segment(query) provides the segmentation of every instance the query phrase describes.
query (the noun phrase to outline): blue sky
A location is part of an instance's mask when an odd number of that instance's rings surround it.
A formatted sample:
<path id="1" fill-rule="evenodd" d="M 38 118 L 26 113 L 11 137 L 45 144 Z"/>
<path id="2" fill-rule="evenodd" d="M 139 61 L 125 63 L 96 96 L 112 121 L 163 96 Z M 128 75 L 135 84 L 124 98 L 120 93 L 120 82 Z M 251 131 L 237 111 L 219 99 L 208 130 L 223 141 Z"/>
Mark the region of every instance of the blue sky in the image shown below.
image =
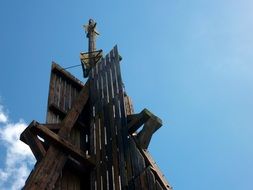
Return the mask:
<path id="1" fill-rule="evenodd" d="M 96 45 L 107 53 L 116 43 L 123 58 L 121 68 L 127 92 L 132 98 L 137 113 L 146 107 L 163 119 L 164 126 L 155 134 L 149 147 L 150 151 L 168 180 L 176 190 L 192 189 L 207 190 L 216 189 L 251 190 L 253 174 L 253 151 L 252 147 L 253 139 L 253 77 L 252 73 L 253 67 L 253 1 L 247 0 L 215 0 L 211 1 L 203 0 L 159 0 L 155 2 L 150 0 L 142 1 L 91 1 L 61 1 L 28 1 L 1 0 L 0 5 L 0 21 L 1 25 L 0 36 L 0 145 L 0 189 L 10 189 L 22 184 L 22 180 L 17 181 L 13 175 L 17 170 L 25 176 L 33 160 L 28 150 L 16 141 L 18 134 L 24 126 L 34 119 L 44 123 L 45 119 L 51 61 L 55 61 L 64 67 L 79 64 L 79 52 L 87 50 L 87 41 L 82 27 L 92 16 L 98 23 L 98 29 L 101 34 Z M 82 78 L 81 67 L 69 70 L 78 77 Z M 14 159 L 13 163 L 7 163 L 8 158 L 20 156 L 20 160 Z M 15 150 L 15 146 L 21 146 L 19 150 L 27 150 L 21 151 Z"/>

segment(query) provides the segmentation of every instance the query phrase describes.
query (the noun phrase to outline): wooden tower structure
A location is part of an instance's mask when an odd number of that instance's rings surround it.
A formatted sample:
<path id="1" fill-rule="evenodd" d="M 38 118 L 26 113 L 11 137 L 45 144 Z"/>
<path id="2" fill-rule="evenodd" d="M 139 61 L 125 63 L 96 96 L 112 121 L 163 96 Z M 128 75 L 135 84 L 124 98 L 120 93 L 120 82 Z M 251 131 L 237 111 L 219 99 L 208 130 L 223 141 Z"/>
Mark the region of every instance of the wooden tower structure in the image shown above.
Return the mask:
<path id="1" fill-rule="evenodd" d="M 149 143 L 154 132 L 162 126 L 162 121 L 148 110 L 145 109 L 139 113 L 134 113 L 131 100 L 126 94 L 122 80 L 120 68 L 120 63 L 121 57 L 116 46 L 105 56 L 102 55 L 102 50 L 96 50 L 96 45 L 95 41 L 98 34 L 95 22 L 91 18 L 85 28 L 89 42 L 88 48 L 88 52 L 80 54 L 84 77 L 88 77 L 85 84 L 54 62 L 52 65 L 49 90 L 47 116 L 46 123 L 42 124 L 36 121 L 32 121 L 19 138 L 30 147 L 37 161 L 26 182 L 23 188 L 25 190 L 50 190 L 54 189 L 59 190 L 81 190 L 85 189 L 94 190 L 160 190 L 164 189 L 168 190 L 172 189 L 159 169 L 147 150 Z"/>

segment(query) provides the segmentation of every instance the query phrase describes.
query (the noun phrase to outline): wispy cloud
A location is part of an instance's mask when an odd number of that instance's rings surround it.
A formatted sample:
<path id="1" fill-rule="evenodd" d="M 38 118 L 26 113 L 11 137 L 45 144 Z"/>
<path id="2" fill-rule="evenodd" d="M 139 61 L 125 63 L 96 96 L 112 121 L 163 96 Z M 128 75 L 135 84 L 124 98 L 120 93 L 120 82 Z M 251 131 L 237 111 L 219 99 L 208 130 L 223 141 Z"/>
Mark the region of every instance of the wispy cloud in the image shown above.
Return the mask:
<path id="1" fill-rule="evenodd" d="M 19 137 L 22 132 L 28 125 L 22 120 L 15 123 L 11 122 L 4 109 L 2 105 L 0 105 L 0 150 L 2 153 L 3 160 L 0 166 L 0 189 L 7 190 L 17 190 L 22 188 L 25 182 L 25 181 L 29 174 L 32 166 L 33 166 L 35 161 L 31 151 L 30 151 L 29 147 L 19 140 Z"/>
<path id="2" fill-rule="evenodd" d="M 0 105 L 0 123 L 6 123 L 8 119 L 7 116 L 7 114 L 6 116 L 3 112 L 3 106 Z"/>

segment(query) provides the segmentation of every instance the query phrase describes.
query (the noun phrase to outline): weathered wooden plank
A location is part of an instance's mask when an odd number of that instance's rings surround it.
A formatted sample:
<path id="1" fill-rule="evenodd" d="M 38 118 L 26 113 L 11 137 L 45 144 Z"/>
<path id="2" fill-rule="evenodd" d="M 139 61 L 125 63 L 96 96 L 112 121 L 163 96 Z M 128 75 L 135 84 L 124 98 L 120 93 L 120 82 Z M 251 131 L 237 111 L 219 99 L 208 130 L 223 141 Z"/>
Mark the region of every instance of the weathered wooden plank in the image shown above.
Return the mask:
<path id="1" fill-rule="evenodd" d="M 63 110 L 68 111 L 66 110 L 70 110 L 68 108 L 69 94 L 69 82 L 65 80 L 65 90 L 64 99 Z"/>
<path id="2" fill-rule="evenodd" d="M 96 76 L 94 73 L 94 68 L 91 68 L 92 72 L 90 72 L 90 87 L 89 85 L 90 98 L 91 104 L 90 102 L 91 117 L 90 135 L 91 143 L 91 154 L 94 155 L 95 159 L 96 159 L 96 163 L 99 163 L 98 156 L 97 158 L 98 153 L 97 148 L 97 128 L 96 123 L 97 125 L 96 116 L 97 111 L 96 106 L 94 103 L 95 102 L 97 97 L 96 92 Z M 98 189 L 98 185 L 100 187 L 99 181 L 97 180 L 98 176 L 99 167 L 98 164 L 94 171 L 91 172 L 92 188 L 92 190 Z"/>
<path id="3" fill-rule="evenodd" d="M 101 151 L 99 147 L 100 140 L 99 135 L 99 131 L 100 119 L 98 115 L 95 119 L 96 132 L 95 136 L 96 134 L 96 160 L 97 164 L 96 171 L 97 185 L 97 189 L 101 189 L 101 182 L 100 178 L 101 174 L 100 175 L 101 171 L 101 164 L 100 160 L 101 162 L 100 151 Z"/>
<path id="4" fill-rule="evenodd" d="M 112 99 L 114 108 L 114 112 L 115 128 L 117 143 L 118 152 L 117 152 L 119 159 L 119 180 L 121 184 L 120 185 L 124 188 L 128 186 L 127 175 L 125 167 L 126 167 L 125 157 L 124 153 L 125 151 L 124 146 L 122 128 L 125 126 L 122 126 L 122 118 L 121 107 L 123 107 L 122 101 L 124 101 L 123 97 L 122 99 L 122 94 L 120 94 L 120 88 L 122 88 L 122 84 L 118 79 L 118 75 L 121 73 L 118 73 L 117 66 L 118 68 L 119 61 L 117 57 L 118 56 L 117 51 L 116 53 L 114 48 L 110 53 L 111 62 L 110 67 L 112 82 L 113 86 L 114 98 Z"/>
<path id="5" fill-rule="evenodd" d="M 112 146 L 112 137 L 110 127 L 110 123 L 108 119 L 109 117 L 109 107 L 108 105 L 106 106 L 105 104 L 104 109 L 104 118 L 106 118 L 104 122 L 105 126 L 106 133 L 107 139 L 106 154 L 107 172 L 108 179 L 107 182 L 109 186 L 108 186 L 110 190 L 113 189 L 113 183 L 112 170 L 111 170 L 113 163 Z"/>
<path id="6" fill-rule="evenodd" d="M 95 104 L 96 110 L 96 117 L 98 118 L 97 131 L 97 147 L 99 155 L 98 154 L 99 172 L 97 176 L 97 180 L 99 181 L 100 189 L 104 189 L 106 190 L 107 186 L 106 174 L 107 168 L 106 152 L 105 137 L 105 129 L 103 109 L 103 89 L 104 84 L 103 83 L 103 77 L 105 74 L 105 69 L 104 64 L 102 59 L 101 61 L 97 63 L 96 69 L 96 79 L 95 84 L 96 88 L 96 92 L 98 95 L 98 99 L 97 99 Z"/>
<path id="7" fill-rule="evenodd" d="M 116 45 L 113 49 L 113 53 L 115 57 L 115 62 L 117 77 L 118 85 L 119 85 L 118 89 L 119 93 L 118 93 L 121 111 L 121 130 L 120 128 L 118 129 L 122 131 L 122 137 L 124 150 L 124 154 L 126 166 L 126 179 L 124 180 L 129 181 L 132 177 L 132 172 L 130 155 L 129 150 L 129 144 L 128 139 L 129 135 L 127 127 L 126 111 L 125 107 L 124 96 L 124 88 L 120 70 L 119 60 L 119 56 L 117 48 L 117 46 Z"/>
<path id="8" fill-rule="evenodd" d="M 105 83 L 104 87 L 105 93 L 105 98 L 103 102 L 104 110 L 104 115 L 107 139 L 107 168 L 109 179 L 108 184 L 109 182 L 109 189 L 115 189 L 115 162 L 117 162 L 115 156 L 115 147 L 116 149 L 115 142 L 115 138 L 114 125 L 112 119 L 113 115 L 112 108 L 112 104 L 111 99 L 112 101 L 111 85 L 109 73 L 108 74 L 109 64 L 110 64 L 108 55 L 107 55 L 104 60 L 104 79 Z"/>
<path id="9" fill-rule="evenodd" d="M 56 73 L 55 75 L 52 71 L 50 77 L 49 89 L 48 100 L 48 104 L 50 104 L 54 102 L 54 94 L 56 87 Z"/>
<path id="10" fill-rule="evenodd" d="M 106 59 L 107 63 L 107 67 L 106 72 L 108 80 L 109 98 L 109 104 L 108 102 L 109 112 L 109 116 L 107 119 L 109 120 L 109 124 L 111 131 L 112 150 L 112 154 L 113 166 L 112 165 L 113 171 L 112 170 L 113 179 L 113 184 L 114 189 L 119 190 L 119 185 L 118 181 L 119 171 L 118 157 L 117 150 L 118 150 L 116 138 L 115 119 L 115 108 L 114 101 L 115 97 L 114 90 L 112 74 L 111 66 L 113 62 L 110 59 L 110 54 L 107 54 Z"/>
<path id="11" fill-rule="evenodd" d="M 64 110 L 64 106 L 65 94 L 65 89 L 66 85 L 65 87 L 66 82 L 61 76 L 61 84 L 60 99 L 60 107 L 59 105 L 60 109 Z"/>
<path id="12" fill-rule="evenodd" d="M 109 99 L 108 80 L 106 70 L 106 66 L 107 64 L 106 59 L 102 59 L 101 63 L 101 67 L 100 65 L 102 71 L 101 74 L 101 87 L 102 91 L 101 92 L 101 101 L 102 105 L 101 116 L 103 123 L 104 142 L 103 142 L 105 149 L 104 153 L 103 161 L 105 165 L 105 172 L 104 183 L 106 184 L 106 188 L 104 189 L 108 189 L 108 190 L 113 188 L 112 177 L 112 169 L 111 171 L 112 163 L 112 147 L 111 134 L 110 125 L 108 120 L 109 114 L 109 109 L 108 105 Z"/>
<path id="13" fill-rule="evenodd" d="M 50 124 L 39 124 L 44 127 L 45 127 L 50 130 L 53 131 L 54 131 L 58 132 L 61 126 L 61 125 L 57 123 L 56 124 L 52 124 L 48 123 Z"/>

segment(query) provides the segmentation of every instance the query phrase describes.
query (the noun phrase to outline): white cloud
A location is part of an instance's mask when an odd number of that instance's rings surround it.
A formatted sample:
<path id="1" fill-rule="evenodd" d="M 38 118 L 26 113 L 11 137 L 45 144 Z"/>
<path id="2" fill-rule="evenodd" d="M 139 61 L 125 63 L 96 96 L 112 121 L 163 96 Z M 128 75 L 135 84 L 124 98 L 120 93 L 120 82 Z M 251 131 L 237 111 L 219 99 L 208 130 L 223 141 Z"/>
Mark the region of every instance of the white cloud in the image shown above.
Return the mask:
<path id="1" fill-rule="evenodd" d="M 29 147 L 19 140 L 19 137 L 22 132 L 28 125 L 22 120 L 18 121 L 20 122 L 13 123 L 9 120 L 7 114 L 3 110 L 3 106 L 0 105 L 0 151 L 5 154 L 3 156 L 4 161 L 0 165 L 0 189 L 5 190 L 17 190 L 22 188 L 31 170 L 31 169 L 35 162 L 33 155 Z"/>
<path id="2" fill-rule="evenodd" d="M 0 104 L 0 123 L 6 123 L 8 119 L 6 115 L 6 114 L 3 113 L 3 108 Z"/>

